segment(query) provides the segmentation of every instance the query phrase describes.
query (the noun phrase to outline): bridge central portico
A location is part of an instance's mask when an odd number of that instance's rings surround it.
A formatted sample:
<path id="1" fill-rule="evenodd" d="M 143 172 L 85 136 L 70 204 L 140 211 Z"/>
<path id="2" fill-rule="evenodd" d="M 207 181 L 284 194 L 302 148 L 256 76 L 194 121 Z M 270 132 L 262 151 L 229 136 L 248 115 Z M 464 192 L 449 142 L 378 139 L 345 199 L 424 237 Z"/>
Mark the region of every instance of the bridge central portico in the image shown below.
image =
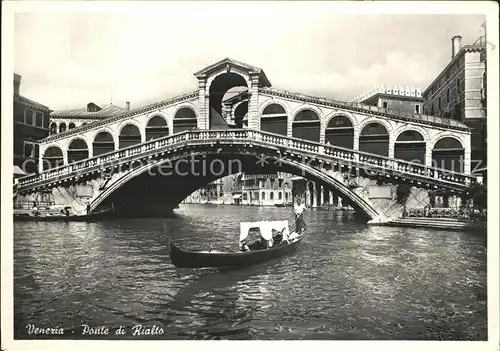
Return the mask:
<path id="1" fill-rule="evenodd" d="M 470 175 L 470 130 L 458 121 L 425 115 L 395 113 L 383 108 L 339 101 L 274 89 L 262 69 L 230 59 L 224 59 L 195 73 L 199 89 L 189 93 L 50 136 L 40 142 L 40 173 L 20 179 L 19 194 L 33 196 L 41 192 L 67 192 L 62 202 L 70 202 L 81 211 L 83 207 L 76 194 L 70 195 L 64 188 L 84 182 L 91 188 L 84 197 L 94 209 L 116 190 L 133 178 L 169 159 L 181 160 L 197 150 L 210 155 L 222 144 L 225 155 L 236 157 L 259 156 L 252 147 L 275 160 L 286 154 L 289 160 L 277 169 L 286 168 L 289 173 L 305 173 L 332 188 L 338 189 L 369 217 L 381 220 L 386 214 L 375 206 L 366 195 L 358 194 L 347 186 L 343 178 L 354 169 L 364 171 L 360 176 L 369 183 L 383 178 L 393 183 L 405 182 L 416 187 L 445 189 L 458 193 L 476 180 Z M 148 158 L 158 161 L 116 173 L 103 179 L 102 170 Z M 242 89 L 232 98 L 226 98 L 226 92 L 235 87 Z M 325 171 L 324 164 L 341 165 Z M 200 187 L 209 177 L 192 183 Z M 180 192 L 178 197 L 190 195 Z"/>

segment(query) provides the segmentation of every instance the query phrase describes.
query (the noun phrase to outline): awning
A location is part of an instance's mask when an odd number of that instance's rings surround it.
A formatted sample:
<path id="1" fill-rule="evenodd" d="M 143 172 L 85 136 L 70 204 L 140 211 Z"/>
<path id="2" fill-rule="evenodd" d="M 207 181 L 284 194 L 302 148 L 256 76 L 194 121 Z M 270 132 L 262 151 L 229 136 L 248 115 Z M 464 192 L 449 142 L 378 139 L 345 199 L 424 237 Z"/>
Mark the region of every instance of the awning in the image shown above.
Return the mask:
<path id="1" fill-rule="evenodd" d="M 233 197 L 233 199 L 238 199 L 242 197 L 242 195 L 240 194 L 234 194 Z"/>
<path id="2" fill-rule="evenodd" d="M 295 176 L 290 178 L 292 181 L 301 180 L 302 180 L 306 179 L 300 176 Z"/>
<path id="3" fill-rule="evenodd" d="M 19 167 L 14 165 L 13 172 L 14 176 L 23 176 L 27 174 L 28 173 L 26 173 Z"/>
<path id="4" fill-rule="evenodd" d="M 251 230 L 259 228 L 260 233 L 261 237 L 267 240 L 272 240 L 273 235 L 272 234 L 273 229 L 283 233 L 283 237 L 288 237 L 289 233 L 289 229 L 288 220 L 282 220 L 280 221 L 269 221 L 247 222 L 240 222 L 240 242 L 247 238 Z"/>

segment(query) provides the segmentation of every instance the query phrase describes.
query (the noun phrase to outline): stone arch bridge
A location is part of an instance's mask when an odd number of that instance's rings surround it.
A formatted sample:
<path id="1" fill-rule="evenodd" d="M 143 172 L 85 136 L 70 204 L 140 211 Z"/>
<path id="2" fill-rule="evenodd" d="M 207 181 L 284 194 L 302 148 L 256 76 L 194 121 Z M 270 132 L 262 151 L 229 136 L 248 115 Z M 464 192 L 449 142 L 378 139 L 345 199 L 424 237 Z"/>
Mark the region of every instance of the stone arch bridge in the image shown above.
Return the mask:
<path id="1" fill-rule="evenodd" d="M 428 189 L 439 189 L 457 195 L 476 179 L 470 175 L 470 130 L 458 121 L 426 115 L 395 113 L 379 107 L 344 102 L 274 89 L 262 69 L 230 59 L 224 59 L 195 73 L 199 88 L 190 93 L 52 135 L 39 143 L 39 173 L 20 178 L 18 188 L 18 195 L 26 200 L 48 198 L 57 203 L 71 205 L 76 212 L 84 212 L 88 202 L 92 209 L 111 201 L 125 213 L 138 212 L 149 203 L 164 202 L 168 208 L 172 208 L 200 186 L 232 172 L 227 169 L 221 174 L 211 171 L 201 176 L 192 172 L 183 176 L 175 172 L 167 176 L 150 175 L 168 163 L 176 170 L 181 163 L 185 167 L 205 160 L 210 163 L 217 159 L 227 168 L 230 162 L 239 160 L 244 172 L 265 173 L 277 170 L 309 177 L 340 193 L 356 208 L 370 219 L 379 223 L 400 215 L 401 205 L 394 200 L 394 187 L 401 183 L 413 185 L 416 198 L 425 203 Z M 151 184 L 138 207 L 136 198 L 146 185 Z M 235 87 L 243 87 L 241 91 L 229 98 L 225 98 L 227 91 Z M 165 190 L 154 192 L 154 186 Z"/>

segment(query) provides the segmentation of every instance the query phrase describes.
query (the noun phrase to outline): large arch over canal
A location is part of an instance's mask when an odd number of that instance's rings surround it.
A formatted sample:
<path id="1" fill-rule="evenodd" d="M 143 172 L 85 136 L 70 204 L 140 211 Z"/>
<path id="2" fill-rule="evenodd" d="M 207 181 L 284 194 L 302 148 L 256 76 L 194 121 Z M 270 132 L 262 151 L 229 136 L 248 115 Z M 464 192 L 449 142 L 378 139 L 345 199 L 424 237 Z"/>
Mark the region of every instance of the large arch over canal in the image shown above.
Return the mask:
<path id="1" fill-rule="evenodd" d="M 286 160 L 280 165 L 274 165 L 272 158 L 264 165 L 259 165 L 259 159 L 263 149 L 257 149 L 251 151 L 246 149 L 239 152 L 223 153 L 210 150 L 189 153 L 181 152 L 175 156 L 143 164 L 136 163 L 129 172 L 110 185 L 92 201 L 91 206 L 94 209 L 101 205 L 107 207 L 112 203 L 118 213 L 122 213 L 128 216 L 153 214 L 152 207 L 164 206 L 165 211 L 172 209 L 193 192 L 209 183 L 225 176 L 242 172 L 256 174 L 265 174 L 280 172 L 303 176 L 336 191 L 348 200 L 350 205 L 369 219 L 375 218 L 379 215 L 376 209 L 362 197 L 333 176 L 318 167 L 312 166 L 299 161 Z"/>

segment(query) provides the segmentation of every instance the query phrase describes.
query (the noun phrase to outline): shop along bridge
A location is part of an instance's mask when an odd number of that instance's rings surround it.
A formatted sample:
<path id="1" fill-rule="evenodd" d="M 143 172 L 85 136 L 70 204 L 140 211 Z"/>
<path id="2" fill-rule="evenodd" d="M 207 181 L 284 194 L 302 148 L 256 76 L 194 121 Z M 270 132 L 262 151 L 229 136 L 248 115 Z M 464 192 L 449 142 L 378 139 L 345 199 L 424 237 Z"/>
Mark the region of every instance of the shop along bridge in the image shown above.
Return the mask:
<path id="1" fill-rule="evenodd" d="M 39 143 L 39 173 L 20 178 L 17 188 L 18 198 L 22 201 L 48 201 L 72 207 L 74 212 L 80 213 L 113 203 L 118 212 L 128 215 L 150 213 L 152 208 L 172 209 L 193 191 L 214 180 L 233 173 L 270 173 L 278 171 L 304 176 L 341 195 L 351 205 L 373 222 L 385 222 L 401 216 L 404 206 L 395 200 L 395 190 L 400 184 L 410 185 L 412 194 L 406 206 L 422 206 L 429 201 L 429 192 L 437 189 L 449 195 L 460 195 L 476 178 L 470 174 L 470 130 L 458 121 L 425 115 L 396 113 L 383 108 L 339 101 L 273 89 L 262 69 L 230 59 L 225 59 L 196 73 L 199 90 L 158 103 L 51 135 Z M 245 88 L 229 98 L 224 95 L 233 87 Z M 62 130 L 55 125 L 53 131 Z"/>

